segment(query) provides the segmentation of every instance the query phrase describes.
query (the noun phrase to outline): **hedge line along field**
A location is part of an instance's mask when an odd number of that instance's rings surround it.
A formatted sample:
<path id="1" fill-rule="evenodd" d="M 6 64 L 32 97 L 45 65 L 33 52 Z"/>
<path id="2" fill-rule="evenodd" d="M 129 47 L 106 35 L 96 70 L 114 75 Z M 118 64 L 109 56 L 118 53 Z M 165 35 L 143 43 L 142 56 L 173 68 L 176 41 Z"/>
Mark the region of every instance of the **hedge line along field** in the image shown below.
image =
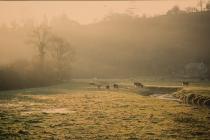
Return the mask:
<path id="1" fill-rule="evenodd" d="M 195 106 L 172 100 L 167 100 L 145 95 L 146 94 L 141 95 L 141 92 L 147 93 L 148 90 L 138 89 L 134 88 L 131 83 L 121 82 L 123 84 L 119 84 L 119 89 L 106 89 L 102 87 L 99 89 L 94 86 L 89 85 L 88 81 L 75 81 L 65 84 L 49 87 L 10 91 L 0 91 L 0 140 L 21 139 L 85 139 L 124 139 L 128 140 L 147 139 L 209 139 L 210 135 L 210 109 L 203 107 Z M 152 92 L 156 92 L 155 89 L 160 89 L 152 87 Z M 193 90 L 194 88 L 187 87 Z M 170 89 L 169 91 L 174 91 Z"/>

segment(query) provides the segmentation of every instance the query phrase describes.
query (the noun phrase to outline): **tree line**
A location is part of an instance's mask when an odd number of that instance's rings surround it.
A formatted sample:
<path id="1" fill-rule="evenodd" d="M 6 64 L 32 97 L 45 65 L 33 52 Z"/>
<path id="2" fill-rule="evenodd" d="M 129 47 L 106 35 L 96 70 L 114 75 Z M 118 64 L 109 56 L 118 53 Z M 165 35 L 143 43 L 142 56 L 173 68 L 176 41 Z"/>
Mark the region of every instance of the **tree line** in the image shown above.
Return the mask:
<path id="1" fill-rule="evenodd" d="M 24 88 L 43 86 L 59 83 L 70 79 L 71 64 L 73 60 L 74 54 L 74 50 L 68 40 L 64 38 L 59 36 L 52 32 L 51 27 L 44 23 L 43 23 L 32 29 L 30 34 L 27 39 L 27 44 L 34 48 L 36 55 L 30 60 L 18 60 L 12 63 L 5 66 L 1 66 L 0 71 L 0 90 Z"/>

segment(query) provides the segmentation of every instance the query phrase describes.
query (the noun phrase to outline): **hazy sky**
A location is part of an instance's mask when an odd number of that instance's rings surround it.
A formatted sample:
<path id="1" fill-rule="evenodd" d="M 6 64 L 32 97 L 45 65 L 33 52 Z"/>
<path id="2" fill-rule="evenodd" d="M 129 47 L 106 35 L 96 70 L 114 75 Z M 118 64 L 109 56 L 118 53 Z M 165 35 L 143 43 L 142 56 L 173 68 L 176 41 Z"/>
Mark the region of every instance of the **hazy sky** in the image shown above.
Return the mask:
<path id="1" fill-rule="evenodd" d="M 0 23 L 4 22 L 8 22 L 16 20 L 18 22 L 24 20 L 28 18 L 32 18 L 38 21 L 43 19 L 44 15 L 48 17 L 49 19 L 57 15 L 66 14 L 72 19 L 77 21 L 82 24 L 87 24 L 101 19 L 108 14 L 114 12 L 123 13 L 132 11 L 134 13 L 140 15 L 145 14 L 148 16 L 156 15 L 165 13 L 169 9 L 175 5 L 177 5 L 184 9 L 189 6 L 197 6 L 198 0 L 159 0 L 157 1 L 40 1 L 17 1 L 19 2 L 11 1 L 0 1 Z"/>

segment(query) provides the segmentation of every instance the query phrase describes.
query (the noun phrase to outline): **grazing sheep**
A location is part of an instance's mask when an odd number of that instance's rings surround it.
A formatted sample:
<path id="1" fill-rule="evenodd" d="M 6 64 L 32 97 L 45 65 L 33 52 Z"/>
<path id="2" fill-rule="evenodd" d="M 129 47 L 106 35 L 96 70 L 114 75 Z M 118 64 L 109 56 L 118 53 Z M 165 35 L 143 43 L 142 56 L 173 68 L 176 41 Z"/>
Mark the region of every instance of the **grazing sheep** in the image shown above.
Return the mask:
<path id="1" fill-rule="evenodd" d="M 185 81 L 183 81 L 182 84 L 182 86 L 188 86 L 189 84 L 189 82 Z"/>
<path id="2" fill-rule="evenodd" d="M 96 85 L 96 84 L 91 82 L 91 83 L 88 84 L 90 85 Z"/>
<path id="3" fill-rule="evenodd" d="M 119 87 L 119 85 L 117 84 L 113 84 L 113 88 L 118 89 Z"/>
<path id="4" fill-rule="evenodd" d="M 144 87 L 142 83 L 138 82 L 134 82 L 134 86 L 143 88 Z"/>
<path id="5" fill-rule="evenodd" d="M 110 89 L 110 86 L 108 85 L 105 86 L 106 89 Z"/>

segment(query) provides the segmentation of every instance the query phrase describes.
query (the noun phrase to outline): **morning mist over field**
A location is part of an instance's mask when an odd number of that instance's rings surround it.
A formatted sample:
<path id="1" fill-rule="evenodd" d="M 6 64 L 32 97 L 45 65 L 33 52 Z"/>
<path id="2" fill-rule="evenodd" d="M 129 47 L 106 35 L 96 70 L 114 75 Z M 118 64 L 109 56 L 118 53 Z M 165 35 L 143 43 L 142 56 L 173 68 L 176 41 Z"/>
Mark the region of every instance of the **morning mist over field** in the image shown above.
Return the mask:
<path id="1" fill-rule="evenodd" d="M 210 54 L 210 1 L 206 0 L 149 0 L 145 1 L 0 1 L 0 140 L 27 139 L 56 139 L 101 140 L 108 139 L 112 140 L 119 139 L 125 140 L 158 139 L 209 139 L 210 135 Z"/>
<path id="2" fill-rule="evenodd" d="M 1 29 L 1 64 L 7 64 L 22 59 L 32 59 L 37 53 L 32 44 L 28 43 L 31 38 L 32 31 L 38 26 L 45 24 L 49 27 L 51 31 L 69 41 L 76 52 L 74 61 L 72 67 L 73 77 L 80 78 L 89 78 L 93 77 L 112 78 L 128 77 L 146 75 L 183 75 L 186 65 L 193 63 L 204 63 L 207 68 L 209 64 L 208 53 L 209 42 L 208 38 L 209 30 L 208 24 L 209 20 L 209 12 L 195 12 L 196 8 L 200 10 L 198 1 L 150 1 L 146 2 L 136 1 L 132 2 L 126 1 L 120 2 L 88 2 L 29 2 L 25 3 L 17 2 L 12 3 L 4 2 L 1 9 L 1 13 L 7 13 L 10 15 L 2 14 Z M 170 10 L 174 8 L 174 6 L 179 8 L 176 14 L 170 14 Z M 15 7 L 16 3 L 20 7 Z"/>

